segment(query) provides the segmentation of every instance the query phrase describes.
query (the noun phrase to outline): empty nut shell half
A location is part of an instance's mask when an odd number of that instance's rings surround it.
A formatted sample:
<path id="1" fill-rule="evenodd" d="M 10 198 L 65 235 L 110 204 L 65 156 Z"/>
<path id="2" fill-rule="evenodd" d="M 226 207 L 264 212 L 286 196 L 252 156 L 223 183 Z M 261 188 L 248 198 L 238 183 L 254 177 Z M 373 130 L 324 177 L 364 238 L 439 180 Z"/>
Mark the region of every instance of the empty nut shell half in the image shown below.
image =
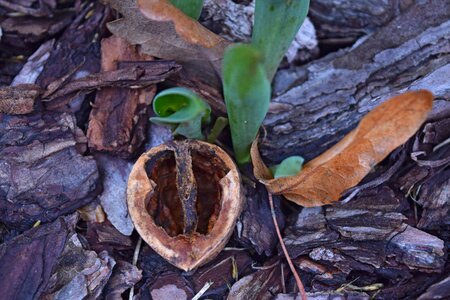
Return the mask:
<path id="1" fill-rule="evenodd" d="M 224 247 L 233 231 L 235 223 L 242 210 L 243 202 L 239 173 L 232 159 L 221 149 L 214 145 L 199 141 L 187 140 L 168 143 L 151 149 L 139 158 L 133 168 L 128 181 L 127 194 L 128 208 L 135 227 L 143 240 L 165 259 L 177 267 L 186 271 L 192 270 L 214 258 Z"/>

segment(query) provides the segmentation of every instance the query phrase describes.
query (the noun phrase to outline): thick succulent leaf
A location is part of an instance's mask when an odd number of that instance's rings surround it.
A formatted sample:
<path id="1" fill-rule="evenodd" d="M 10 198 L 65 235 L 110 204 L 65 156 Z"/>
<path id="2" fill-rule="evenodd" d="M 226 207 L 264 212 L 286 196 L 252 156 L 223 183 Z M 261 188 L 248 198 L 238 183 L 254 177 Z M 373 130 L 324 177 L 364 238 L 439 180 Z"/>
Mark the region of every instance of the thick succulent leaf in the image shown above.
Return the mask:
<path id="1" fill-rule="evenodd" d="M 260 127 L 268 110 L 270 100 L 271 88 L 263 67 L 261 53 L 254 47 L 250 45 L 237 44 L 227 48 L 224 55 L 222 73 L 224 94 L 232 138 L 233 146 L 237 162 L 243 164 L 250 161 L 250 149 L 252 142 L 255 138 Z"/>
<path id="2" fill-rule="evenodd" d="M 306 17 L 309 6 L 309 0 L 256 0 L 255 9 L 255 14 L 254 27 L 252 35 L 252 44 L 264 54 L 264 64 L 268 78 L 271 81 L 284 55 L 294 38 Z"/>
<path id="3" fill-rule="evenodd" d="M 284 177 L 293 176 L 297 175 L 301 170 L 304 162 L 304 158 L 300 156 L 292 156 L 283 160 L 281 163 L 270 168 L 275 179 L 278 178 Z"/>
<path id="4" fill-rule="evenodd" d="M 187 15 L 194 19 L 198 19 L 201 13 L 201 12 L 203 5 L 204 0 L 170 0 L 170 3 L 175 6 L 182 11 Z"/>
<path id="5" fill-rule="evenodd" d="M 185 88 L 176 87 L 176 88 L 167 89 L 158 94 L 153 101 L 153 109 L 157 117 L 150 118 L 151 121 L 159 124 L 172 126 L 175 134 L 180 134 L 189 138 L 200 139 L 204 138 L 201 132 L 201 124 L 204 123 L 209 122 L 211 109 L 209 105 L 203 101 L 200 97 L 190 90 Z"/>

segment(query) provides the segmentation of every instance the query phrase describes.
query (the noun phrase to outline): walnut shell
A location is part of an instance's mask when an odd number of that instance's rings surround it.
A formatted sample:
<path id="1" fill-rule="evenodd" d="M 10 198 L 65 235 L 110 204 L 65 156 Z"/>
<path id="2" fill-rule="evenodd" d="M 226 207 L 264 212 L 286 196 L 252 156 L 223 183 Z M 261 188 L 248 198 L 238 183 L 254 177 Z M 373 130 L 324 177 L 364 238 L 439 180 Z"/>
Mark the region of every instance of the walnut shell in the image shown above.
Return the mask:
<path id="1" fill-rule="evenodd" d="M 183 270 L 189 271 L 213 259 L 224 247 L 233 231 L 235 223 L 242 210 L 243 202 L 239 173 L 233 161 L 223 150 L 216 146 L 205 142 L 190 140 L 167 143 L 151 149 L 138 159 L 132 170 L 128 181 L 127 194 L 128 208 L 134 224 L 138 232 L 145 242 L 170 263 Z"/>

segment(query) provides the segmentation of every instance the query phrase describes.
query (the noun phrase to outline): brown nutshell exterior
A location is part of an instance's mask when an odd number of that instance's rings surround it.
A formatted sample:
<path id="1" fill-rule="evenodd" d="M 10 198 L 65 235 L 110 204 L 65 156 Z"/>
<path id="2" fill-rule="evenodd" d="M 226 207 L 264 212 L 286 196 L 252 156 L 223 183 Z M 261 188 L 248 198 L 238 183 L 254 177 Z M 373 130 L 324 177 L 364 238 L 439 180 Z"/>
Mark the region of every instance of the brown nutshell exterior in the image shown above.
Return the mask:
<path id="1" fill-rule="evenodd" d="M 191 270 L 204 264 L 215 257 L 224 247 L 232 233 L 237 219 L 241 213 L 243 202 L 239 173 L 232 159 L 221 149 L 214 145 L 199 141 L 186 140 L 184 141 L 172 142 L 152 148 L 138 159 L 133 168 L 128 181 L 127 194 L 128 208 L 134 224 L 138 232 L 145 242 L 164 258 L 177 267 L 186 271 Z M 172 223 L 182 227 L 183 232 L 170 233 L 172 228 L 165 228 L 170 225 L 157 224 L 155 220 L 160 219 L 164 222 L 173 217 Z M 210 193 L 202 196 L 205 187 L 214 184 L 220 188 L 217 192 L 221 199 L 211 199 Z M 208 215 L 208 221 L 201 226 L 208 229 L 199 229 L 201 223 L 200 218 L 205 218 L 205 213 L 200 210 L 204 208 L 211 207 L 211 203 L 216 203 L 214 212 Z M 176 180 L 172 180 L 174 175 L 168 171 L 163 169 L 169 159 L 168 152 L 175 161 Z M 181 205 L 168 203 L 174 196 L 173 192 L 175 184 L 179 198 L 173 201 L 180 201 Z M 157 182 L 167 183 L 168 187 L 157 186 Z M 155 210 L 156 206 L 160 207 L 162 202 L 165 209 Z M 219 177 L 218 183 L 210 183 Z M 168 177 L 174 182 L 167 182 Z M 184 216 L 180 221 L 180 214 Z M 162 218 L 157 214 L 163 214 Z"/>

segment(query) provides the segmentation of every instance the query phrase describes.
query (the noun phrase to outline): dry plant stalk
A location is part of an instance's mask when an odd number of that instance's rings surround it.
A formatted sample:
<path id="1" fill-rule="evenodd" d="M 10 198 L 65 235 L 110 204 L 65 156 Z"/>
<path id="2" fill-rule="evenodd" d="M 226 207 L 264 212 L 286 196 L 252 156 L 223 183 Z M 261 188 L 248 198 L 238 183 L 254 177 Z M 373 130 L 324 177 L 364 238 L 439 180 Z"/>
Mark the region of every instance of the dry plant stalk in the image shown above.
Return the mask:
<path id="1" fill-rule="evenodd" d="M 211 260 L 222 250 L 232 233 L 237 219 L 241 212 L 243 204 L 239 173 L 232 159 L 221 149 L 214 145 L 199 141 L 186 140 L 169 143 L 153 148 L 141 156 L 134 166 L 129 178 L 127 192 L 128 207 L 134 224 L 138 232 L 145 242 L 164 258 L 177 267 L 186 271 L 191 270 Z"/>
<path id="2" fill-rule="evenodd" d="M 432 107 L 433 96 L 429 91 L 421 90 L 420 91 L 410 92 L 394 97 L 378 106 L 361 120 L 357 128 L 348 134 L 338 143 L 318 157 L 307 163 L 301 172 L 294 176 L 273 179 L 272 175 L 262 160 L 255 141 L 252 146 L 251 152 L 255 175 L 261 182 L 265 184 L 270 193 L 283 195 L 289 200 L 306 207 L 319 206 L 338 201 L 344 191 L 358 184 L 370 171 L 374 166 L 388 156 L 394 149 L 403 144 L 416 132 L 423 123 Z"/>

